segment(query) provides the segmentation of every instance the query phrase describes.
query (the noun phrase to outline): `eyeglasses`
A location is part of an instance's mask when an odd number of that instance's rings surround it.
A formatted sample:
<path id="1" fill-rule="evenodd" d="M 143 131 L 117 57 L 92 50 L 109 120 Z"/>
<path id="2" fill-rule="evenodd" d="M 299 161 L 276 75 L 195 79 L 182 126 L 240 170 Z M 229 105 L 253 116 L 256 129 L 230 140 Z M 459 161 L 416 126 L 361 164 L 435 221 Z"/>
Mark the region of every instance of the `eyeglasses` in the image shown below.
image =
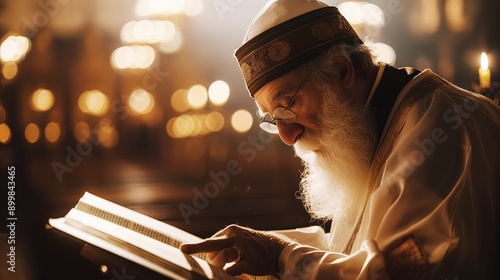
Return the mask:
<path id="1" fill-rule="evenodd" d="M 295 98 L 300 90 L 304 85 L 306 81 L 304 81 L 299 87 L 294 94 L 291 99 L 287 107 L 280 107 L 282 106 L 276 108 L 272 111 L 271 115 L 267 114 L 261 121 L 259 125 L 261 129 L 269 133 L 276 134 L 279 132 L 277 127 L 276 122 L 279 121 L 285 124 L 289 124 L 294 123 L 297 119 L 297 115 L 289 109 L 293 104 Z"/>

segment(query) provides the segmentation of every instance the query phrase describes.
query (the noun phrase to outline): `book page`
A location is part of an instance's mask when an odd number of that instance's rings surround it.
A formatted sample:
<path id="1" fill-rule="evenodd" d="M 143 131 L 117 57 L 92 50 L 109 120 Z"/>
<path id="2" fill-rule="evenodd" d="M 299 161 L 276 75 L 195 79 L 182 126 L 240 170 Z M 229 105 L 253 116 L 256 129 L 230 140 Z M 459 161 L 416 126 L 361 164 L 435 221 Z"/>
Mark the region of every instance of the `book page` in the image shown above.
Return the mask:
<path id="1" fill-rule="evenodd" d="M 74 217 L 82 216 L 88 216 L 101 219 L 105 222 L 110 223 L 123 228 L 140 235 L 146 236 L 163 244 L 159 247 L 169 247 L 171 252 L 184 255 L 178 248 L 183 243 L 193 243 L 202 241 L 202 239 L 194 235 L 175 227 L 114 203 L 94 195 L 88 192 L 86 192 L 79 201 L 77 205 L 67 214 L 68 221 L 65 222 L 65 227 L 69 227 L 68 224 L 69 220 L 75 220 Z M 210 265 L 206 262 L 207 258 L 206 254 L 194 254 L 193 256 L 201 261 L 200 267 L 202 265 L 206 271 Z M 272 276 L 255 276 L 243 275 L 236 278 L 247 279 L 277 279 Z M 215 270 L 216 274 L 226 272 Z M 54 224 L 56 219 L 51 219 Z M 108 248 L 100 247 L 106 250 Z M 175 249 L 168 246 L 170 246 L 177 248 Z"/>
<path id="2" fill-rule="evenodd" d="M 90 193 L 86 192 L 80 200 L 75 208 L 79 210 L 116 224 L 142 234 L 154 239 L 165 243 L 177 248 L 183 243 L 200 242 L 202 239 L 185 231 L 152 218 L 101 198 Z"/>
<path id="3" fill-rule="evenodd" d="M 227 279 L 234 279 L 231 276 L 217 268 L 198 258 L 184 254 L 179 250 L 162 242 L 145 236 L 141 234 L 75 209 L 72 209 L 64 218 L 48 220 L 51 226 L 76 237 L 88 243 L 130 260 L 159 273 L 170 277 L 190 279 L 194 277 L 192 273 L 212 280 L 215 276 Z"/>

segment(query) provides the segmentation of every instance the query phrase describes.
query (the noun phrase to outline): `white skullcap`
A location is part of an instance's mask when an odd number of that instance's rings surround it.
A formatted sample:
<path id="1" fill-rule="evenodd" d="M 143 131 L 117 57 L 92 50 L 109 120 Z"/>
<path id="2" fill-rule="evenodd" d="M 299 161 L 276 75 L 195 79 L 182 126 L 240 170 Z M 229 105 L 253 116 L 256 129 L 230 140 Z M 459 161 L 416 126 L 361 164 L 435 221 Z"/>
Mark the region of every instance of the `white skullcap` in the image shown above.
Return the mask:
<path id="1" fill-rule="evenodd" d="M 253 38 L 257 35 L 267 30 L 293 18 L 320 8 L 328 7 L 328 5 L 322 2 L 313 0 L 269 0 L 261 11 L 257 15 L 252 22 L 247 31 L 244 41 L 245 42 Z"/>
<path id="2" fill-rule="evenodd" d="M 340 13 L 336 7 L 329 6 L 322 2 L 314 0 L 270 0 L 252 22 L 245 37 L 243 45 L 235 52 L 235 56 L 240 66 L 247 87 L 252 97 L 262 86 L 294 69 L 316 57 L 324 50 L 334 45 L 341 44 L 355 45 L 363 43 L 351 26 Z"/>

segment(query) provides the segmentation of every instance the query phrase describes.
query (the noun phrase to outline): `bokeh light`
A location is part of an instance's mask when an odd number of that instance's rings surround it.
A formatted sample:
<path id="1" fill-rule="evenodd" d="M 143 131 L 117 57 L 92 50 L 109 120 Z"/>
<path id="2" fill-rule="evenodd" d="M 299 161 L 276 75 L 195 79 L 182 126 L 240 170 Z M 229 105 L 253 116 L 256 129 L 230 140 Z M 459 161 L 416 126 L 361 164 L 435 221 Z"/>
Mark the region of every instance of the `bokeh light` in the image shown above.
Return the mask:
<path id="1" fill-rule="evenodd" d="M 30 104 L 33 110 L 41 112 L 46 111 L 47 111 L 53 106 L 54 102 L 54 97 L 53 93 L 49 90 L 45 89 L 37 89 L 32 95 Z"/>
<path id="2" fill-rule="evenodd" d="M 187 16 L 193 17 L 198 15 L 202 13 L 204 7 L 203 4 L 203 0 L 185 0 L 184 10 L 184 14 Z"/>
<path id="3" fill-rule="evenodd" d="M 204 86 L 200 85 L 193 85 L 188 91 L 187 96 L 188 102 L 191 108 L 194 109 L 199 109 L 204 107 L 207 103 L 208 99 L 208 95 L 207 90 Z"/>
<path id="4" fill-rule="evenodd" d="M 108 97 L 103 93 L 97 90 L 90 90 L 92 91 L 87 91 L 81 94 L 79 98 L 78 103 L 79 107 L 83 112 L 98 116 L 102 116 L 108 111 L 110 104 Z"/>
<path id="5" fill-rule="evenodd" d="M 22 60 L 31 47 L 31 41 L 27 37 L 21 36 L 17 36 L 11 35 L 6 38 L 0 45 L 0 60 L 3 62 L 18 62 Z"/>
<path id="6" fill-rule="evenodd" d="M 230 89 L 228 84 L 224 81 L 220 80 L 217 80 L 211 84 L 208 90 L 208 95 L 211 102 L 215 105 L 220 105 L 218 106 L 224 105 L 227 101 L 229 97 L 230 93 Z"/>
<path id="7" fill-rule="evenodd" d="M 375 5 L 375 4 L 363 2 L 362 4 L 361 2 L 361 8 L 362 10 L 364 23 L 373 25 L 382 26 L 385 24 L 385 17 L 384 13 L 379 6 Z"/>
<path id="8" fill-rule="evenodd" d="M 100 145 L 106 148 L 112 148 L 116 146 L 119 140 L 119 135 L 117 131 L 114 126 L 110 123 L 105 121 L 100 121 L 97 127 L 97 130 L 98 136 L 100 143 Z"/>
<path id="9" fill-rule="evenodd" d="M 144 115 L 150 113 L 153 108 L 155 104 L 155 99 L 153 95 L 147 91 L 143 89 L 139 88 L 140 89 L 135 89 L 131 94 L 128 99 L 128 105 L 133 115 Z"/>
<path id="10" fill-rule="evenodd" d="M 169 136 L 173 138 L 182 138 L 202 136 L 211 133 L 219 131 L 224 127 L 224 118 L 221 113 L 217 112 L 212 112 L 208 114 L 192 114 L 194 115 L 184 114 L 173 118 L 168 121 L 166 127 L 166 131 Z"/>
<path id="11" fill-rule="evenodd" d="M 135 11 L 138 16 L 151 16 L 164 15 L 177 14 L 183 12 L 185 1 L 183 0 L 138 0 L 135 7 Z"/>
<path id="12" fill-rule="evenodd" d="M 18 72 L 18 67 L 16 62 L 7 62 L 3 65 L 2 69 L 2 73 L 5 78 L 5 79 L 9 80 L 14 79 Z"/>
<path id="13" fill-rule="evenodd" d="M 188 101 L 187 96 L 188 91 L 185 89 L 179 89 L 172 94 L 170 102 L 173 109 L 178 113 L 183 113 L 189 110 L 190 106 Z"/>
<path id="14" fill-rule="evenodd" d="M 87 140 L 89 136 L 90 132 L 90 128 L 88 124 L 84 122 L 79 122 L 74 126 L 73 131 L 73 135 L 76 140 L 80 142 L 83 142 Z"/>
<path id="15" fill-rule="evenodd" d="M 157 43 L 163 41 L 171 41 L 175 37 L 175 33 L 177 32 L 175 24 L 173 22 L 166 20 L 148 20 L 144 19 L 139 21 L 131 21 L 125 24 L 122 28 L 120 34 L 122 42 L 127 43 L 146 43 L 150 44 Z"/>
<path id="16" fill-rule="evenodd" d="M 111 63 L 114 68 L 121 69 L 145 69 L 151 66 L 154 61 L 156 57 L 155 51 L 151 46 L 145 45 L 131 45 L 129 46 L 124 46 L 120 47 L 113 51 L 111 58 Z"/>
<path id="17" fill-rule="evenodd" d="M 159 50 L 164 53 L 169 54 L 175 53 L 176 52 L 180 50 L 183 45 L 184 41 L 184 40 L 183 36 L 181 32 L 175 32 L 173 37 L 169 40 L 163 40 L 158 43 Z"/>
<path id="18" fill-rule="evenodd" d="M 224 126 L 224 118 L 222 114 L 218 112 L 211 112 L 206 116 L 205 123 L 206 126 L 209 131 L 214 132 L 221 131 Z"/>
<path id="19" fill-rule="evenodd" d="M 354 25 L 361 24 L 366 24 L 380 26 L 384 25 L 385 21 L 385 16 L 382 10 L 377 5 L 365 2 L 346 1 L 339 4 L 338 7 L 339 11 L 341 12 L 348 22 Z"/>
<path id="20" fill-rule="evenodd" d="M 390 46 L 384 43 L 378 42 L 377 43 L 373 43 L 369 45 L 373 55 L 375 57 L 376 61 L 383 62 L 389 65 L 394 65 L 396 60 L 396 53 L 394 49 Z"/>
<path id="21" fill-rule="evenodd" d="M 46 125 L 44 133 L 47 141 L 53 143 L 57 142 L 60 139 L 61 135 L 61 130 L 60 125 L 54 122 L 51 122 Z"/>
<path id="22" fill-rule="evenodd" d="M 27 125 L 25 129 L 25 137 L 28 142 L 34 144 L 32 143 L 36 143 L 39 140 L 40 136 L 40 131 L 39 127 L 35 124 L 33 123 L 31 123 Z"/>
<path id="23" fill-rule="evenodd" d="M 8 144 L 10 141 L 12 136 L 11 135 L 11 131 L 9 127 L 6 123 L 1 123 L 0 126 L 0 143 L 4 144 Z"/>
<path id="24" fill-rule="evenodd" d="M 246 110 L 239 110 L 234 113 L 233 114 L 231 118 L 231 124 L 234 130 L 239 133 L 243 133 L 249 131 L 253 124 L 253 118 L 251 113 Z"/>

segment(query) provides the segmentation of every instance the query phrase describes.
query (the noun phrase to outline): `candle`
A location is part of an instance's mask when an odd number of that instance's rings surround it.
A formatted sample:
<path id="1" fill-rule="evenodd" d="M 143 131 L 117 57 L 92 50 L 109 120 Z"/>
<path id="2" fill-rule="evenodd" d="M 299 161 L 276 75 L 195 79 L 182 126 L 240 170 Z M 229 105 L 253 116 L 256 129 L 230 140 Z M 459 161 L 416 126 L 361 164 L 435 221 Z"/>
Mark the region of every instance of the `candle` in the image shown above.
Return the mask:
<path id="1" fill-rule="evenodd" d="M 481 66 L 479 69 L 479 80 L 480 88 L 489 88 L 490 86 L 490 70 L 488 67 L 488 59 L 487 55 L 483 52 L 481 56 Z"/>

